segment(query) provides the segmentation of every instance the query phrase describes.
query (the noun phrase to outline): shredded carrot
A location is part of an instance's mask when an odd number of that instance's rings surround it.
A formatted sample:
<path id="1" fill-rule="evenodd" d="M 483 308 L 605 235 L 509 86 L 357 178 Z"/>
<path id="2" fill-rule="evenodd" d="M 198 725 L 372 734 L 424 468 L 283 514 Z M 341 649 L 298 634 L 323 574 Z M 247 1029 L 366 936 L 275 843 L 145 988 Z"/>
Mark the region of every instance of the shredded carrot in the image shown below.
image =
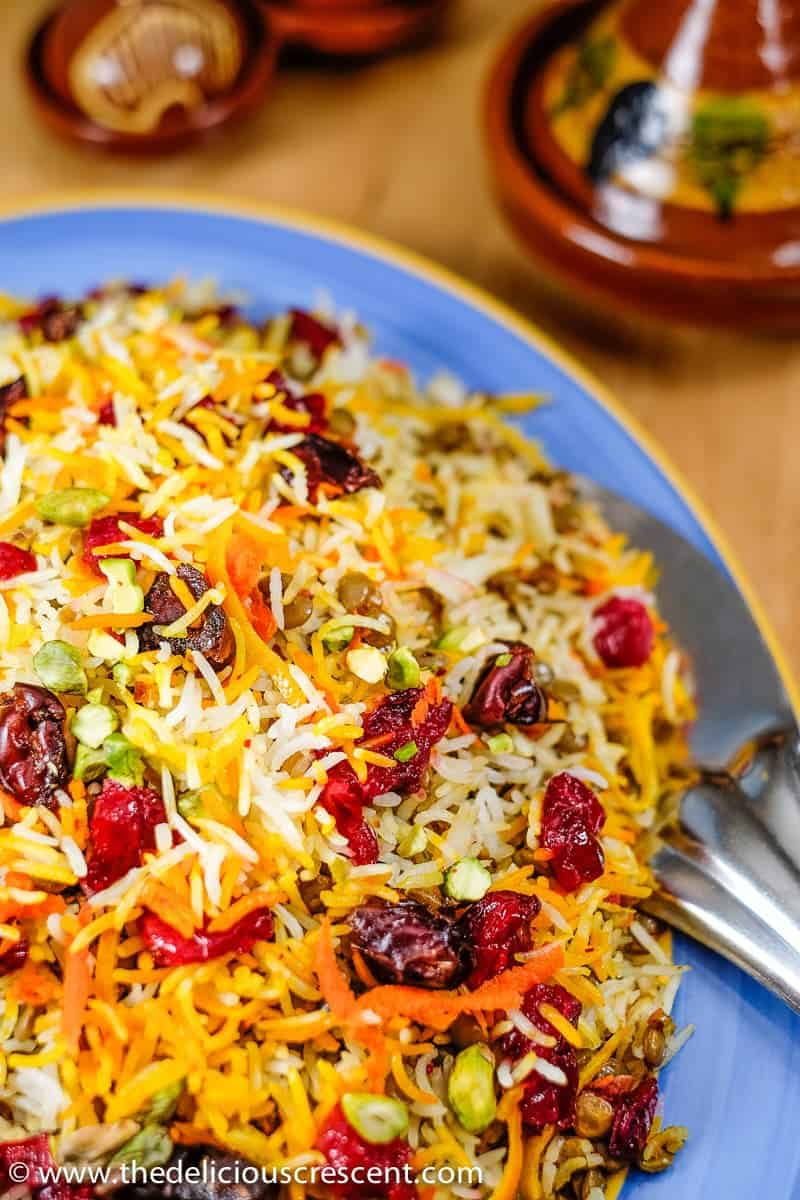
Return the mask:
<path id="1" fill-rule="evenodd" d="M 452 721 L 460 732 L 468 735 L 473 733 L 473 731 L 465 719 L 461 710 L 457 705 L 453 704 L 452 713 Z"/>
<path id="2" fill-rule="evenodd" d="M 338 1017 L 345 1020 L 352 1015 L 356 1005 L 356 997 L 341 972 L 335 957 L 330 921 L 326 918 L 321 925 L 318 938 L 317 949 L 316 969 L 322 995 L 331 1011 Z"/>
<path id="3" fill-rule="evenodd" d="M 253 627 L 247 612 L 238 595 L 228 572 L 227 551 L 232 532 L 232 522 L 228 521 L 213 533 L 209 541 L 208 573 L 213 583 L 225 585 L 226 595 L 224 605 L 232 619 L 239 624 L 249 658 L 267 671 L 286 698 L 295 703 L 301 703 L 302 695 L 283 660 L 266 644 Z"/>
<path id="4" fill-rule="evenodd" d="M 424 989 L 398 985 L 387 985 L 374 988 L 356 999 L 338 966 L 333 948 L 330 926 L 326 920 L 320 930 L 316 968 L 323 996 L 333 1012 L 343 1020 L 350 1021 L 368 1011 L 387 1019 L 402 1016 L 441 1031 L 447 1029 L 460 1014 L 517 1008 L 526 992 L 536 983 L 544 982 L 564 965 L 563 948 L 556 943 L 542 947 L 525 964 L 508 970 L 470 993 L 460 994 L 450 991 L 432 992 Z"/>
<path id="5" fill-rule="evenodd" d="M 352 946 L 351 952 L 354 968 L 361 982 L 370 988 L 378 986 L 378 982 L 372 974 L 366 964 L 362 955 L 356 946 Z"/>
<path id="6" fill-rule="evenodd" d="M 67 1046 L 72 1052 L 76 1054 L 83 1025 L 83 1017 L 88 999 L 91 981 L 88 948 L 74 953 L 68 952 L 65 957 L 63 988 L 62 1030 Z"/>
<path id="7" fill-rule="evenodd" d="M 509 1092 L 502 1105 L 510 1108 L 507 1119 L 508 1141 L 508 1154 L 501 1179 L 491 1196 L 491 1200 L 514 1200 L 518 1193 L 523 1164 L 524 1148 L 521 1113 L 519 1103 L 519 1096 Z"/>

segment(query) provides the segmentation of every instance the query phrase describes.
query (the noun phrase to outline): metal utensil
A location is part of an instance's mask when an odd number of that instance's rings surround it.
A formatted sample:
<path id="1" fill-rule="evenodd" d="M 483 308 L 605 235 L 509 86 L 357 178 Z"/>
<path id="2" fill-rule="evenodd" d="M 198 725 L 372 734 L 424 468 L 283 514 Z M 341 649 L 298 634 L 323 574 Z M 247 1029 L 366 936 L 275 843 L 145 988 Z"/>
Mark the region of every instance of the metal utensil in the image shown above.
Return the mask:
<path id="1" fill-rule="evenodd" d="M 800 1012 L 800 733 L 791 702 L 773 658 L 737 585 L 680 535 L 633 503 L 589 480 L 578 479 L 579 493 L 602 511 L 612 527 L 626 533 L 633 544 L 652 551 L 662 570 L 657 592 L 660 610 L 691 659 L 697 688 L 698 717 L 689 737 L 692 752 L 701 769 L 701 780 L 681 800 L 681 829 L 664 842 L 651 861 L 662 891 L 647 903 L 650 911 L 731 960 Z M 729 766 L 749 747 L 748 767 L 734 778 Z"/>

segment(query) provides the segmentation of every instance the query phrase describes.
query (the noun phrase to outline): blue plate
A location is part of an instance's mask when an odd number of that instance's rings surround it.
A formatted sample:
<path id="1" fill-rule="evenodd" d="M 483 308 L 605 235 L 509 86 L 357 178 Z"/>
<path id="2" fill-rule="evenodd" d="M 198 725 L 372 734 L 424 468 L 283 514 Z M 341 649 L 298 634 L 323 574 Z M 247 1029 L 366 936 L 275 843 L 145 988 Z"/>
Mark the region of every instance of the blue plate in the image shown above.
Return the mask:
<path id="1" fill-rule="evenodd" d="M 409 361 L 422 378 L 445 366 L 477 390 L 546 393 L 556 402 L 533 413 L 523 423 L 556 463 L 591 476 L 651 510 L 743 582 L 681 485 L 646 438 L 600 389 L 546 340 L 488 298 L 424 262 L 356 235 L 297 217 L 217 208 L 214 203 L 164 197 L 142 202 L 99 198 L 52 202 L 0 220 L 0 290 L 34 296 L 49 292 L 77 294 L 111 277 L 160 282 L 177 274 L 217 278 L 224 287 L 241 289 L 251 297 L 254 316 L 288 306 L 308 306 L 322 288 L 342 307 L 355 309 L 373 331 L 379 351 Z M 800 1141 L 796 1130 L 800 1105 L 800 1019 L 736 969 L 681 938 L 676 938 L 676 959 L 692 964 L 677 1004 L 676 1020 L 697 1022 L 697 1033 L 663 1078 L 666 1121 L 688 1125 L 692 1138 L 672 1171 L 657 1177 L 635 1176 L 624 1192 L 631 1200 L 750 1200 L 759 1195 L 775 1200 L 800 1200 Z"/>

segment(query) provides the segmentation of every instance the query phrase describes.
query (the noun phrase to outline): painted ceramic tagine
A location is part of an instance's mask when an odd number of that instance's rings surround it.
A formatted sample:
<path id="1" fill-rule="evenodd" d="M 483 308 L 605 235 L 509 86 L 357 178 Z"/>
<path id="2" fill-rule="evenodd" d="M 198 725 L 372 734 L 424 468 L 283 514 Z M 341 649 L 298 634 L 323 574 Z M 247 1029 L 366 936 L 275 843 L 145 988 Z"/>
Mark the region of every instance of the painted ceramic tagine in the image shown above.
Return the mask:
<path id="1" fill-rule="evenodd" d="M 513 222 L 537 256 L 593 293 L 639 309 L 691 320 L 706 319 L 773 328 L 800 328 L 800 0 L 611 0 L 563 0 L 537 12 L 506 49 L 493 73 L 488 96 L 488 130 L 499 195 Z"/>
<path id="2" fill-rule="evenodd" d="M 371 57 L 397 50 L 416 42 L 431 34 L 439 23 L 449 0 L 263 0 L 273 26 L 288 44 L 326 56 L 349 58 Z"/>
<path id="3" fill-rule="evenodd" d="M 94 143 L 125 150 L 158 150 L 175 146 L 253 108 L 262 98 L 275 64 L 277 42 L 269 30 L 256 0 L 66 0 L 36 32 L 28 53 L 28 80 L 40 111 L 57 131 Z"/>

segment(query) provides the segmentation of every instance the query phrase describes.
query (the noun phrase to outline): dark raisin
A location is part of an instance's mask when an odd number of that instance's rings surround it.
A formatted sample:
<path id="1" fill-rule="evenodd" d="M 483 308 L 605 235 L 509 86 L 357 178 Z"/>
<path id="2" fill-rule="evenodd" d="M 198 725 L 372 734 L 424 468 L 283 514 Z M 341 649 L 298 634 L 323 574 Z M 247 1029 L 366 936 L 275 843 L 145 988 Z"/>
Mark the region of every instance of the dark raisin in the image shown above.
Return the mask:
<path id="1" fill-rule="evenodd" d="M 233 637 L 223 607 L 216 605 L 209 606 L 202 615 L 199 626 L 190 628 L 186 636 L 162 638 L 154 626 L 166 626 L 179 619 L 187 611 L 170 586 L 170 576 L 161 572 L 156 577 L 145 599 L 145 610 L 155 618 L 152 624 L 143 626 L 140 636 L 142 650 L 156 650 L 163 641 L 167 641 L 175 654 L 186 655 L 191 649 L 202 653 L 216 669 L 221 669 L 229 663 L 234 651 Z M 199 599 L 211 587 L 205 575 L 196 568 L 187 564 L 180 564 L 177 569 L 177 577 L 185 583 L 194 598 Z"/>
<path id="2" fill-rule="evenodd" d="M 363 905 L 352 913 L 350 919 L 352 944 L 360 951 L 376 978 L 387 983 L 411 985 L 433 989 L 452 988 L 463 981 L 473 965 L 469 947 L 458 925 L 447 915 L 435 913 L 417 901 L 406 900 L 393 904 L 377 901 Z"/>
<path id="3" fill-rule="evenodd" d="M 146 1181 L 131 1183 L 116 1193 L 120 1200 L 264 1200 L 277 1194 L 277 1187 L 264 1179 L 256 1168 L 243 1173 L 243 1168 L 252 1165 L 210 1146 L 195 1145 L 191 1146 L 177 1146 L 164 1172 L 164 1178 L 152 1183 Z M 137 1177 L 145 1175 L 143 1171 L 137 1173 Z"/>
<path id="4" fill-rule="evenodd" d="M 524 726 L 534 725 L 545 719 L 547 714 L 547 699 L 534 678 L 534 654 L 531 648 L 521 643 L 507 643 L 508 649 L 490 660 L 477 681 L 470 700 L 463 711 L 467 722 L 486 728 L 491 728 L 506 723 Z"/>
<path id="5" fill-rule="evenodd" d="M 291 453 L 302 461 L 306 469 L 308 493 L 311 501 L 316 503 L 321 483 L 331 484 L 346 494 L 352 494 L 366 488 L 382 488 L 382 482 L 377 473 L 361 461 L 357 454 L 336 442 L 312 433 L 291 449 Z M 280 472 L 290 483 L 294 478 L 288 466 L 281 466 Z"/>
<path id="6" fill-rule="evenodd" d="M 56 297 L 46 297 L 34 308 L 20 317 L 18 322 L 22 332 L 28 335 L 38 329 L 47 341 L 55 343 L 65 340 L 73 336 L 80 322 L 82 314 L 78 306 L 66 306 Z"/>
<path id="7" fill-rule="evenodd" d="M 64 729 L 65 709 L 56 696 L 37 685 L 16 684 L 10 693 L 3 696 L 0 702 L 0 784 L 22 804 L 54 807 L 53 793 L 68 780 L 67 748 Z"/>

